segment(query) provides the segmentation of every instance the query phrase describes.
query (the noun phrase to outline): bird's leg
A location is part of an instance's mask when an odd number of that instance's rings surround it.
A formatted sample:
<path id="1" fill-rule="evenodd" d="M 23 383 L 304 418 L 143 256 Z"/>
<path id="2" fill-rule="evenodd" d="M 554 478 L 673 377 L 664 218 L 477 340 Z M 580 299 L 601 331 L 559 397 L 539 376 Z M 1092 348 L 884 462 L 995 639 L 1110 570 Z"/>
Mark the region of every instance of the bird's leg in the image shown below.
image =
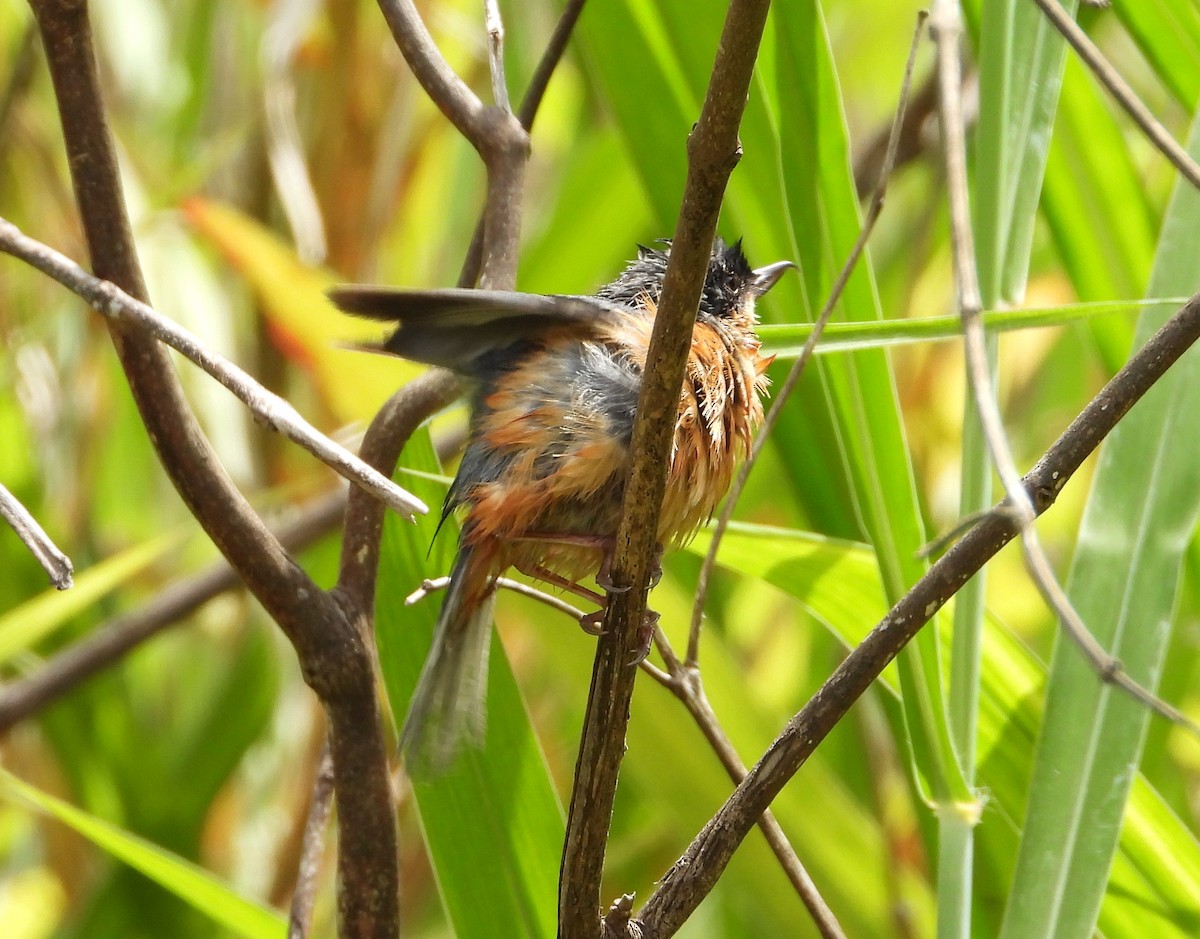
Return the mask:
<path id="1" fill-rule="evenodd" d="M 607 603 L 607 598 L 536 563 L 514 564 L 519 570 L 529 576 L 568 591 L 576 595 L 594 602 L 601 607 L 599 611 L 580 615 L 579 620 L 580 627 L 590 635 L 598 636 L 603 633 L 601 626 Z M 611 554 L 613 538 L 609 537 L 547 532 L 527 531 L 513 536 L 509 540 L 550 543 L 599 550 L 607 557 Z"/>
<path id="2" fill-rule="evenodd" d="M 612 584 L 609 576 L 615 540 L 612 536 L 586 535 L 567 533 L 527 531 L 512 536 L 510 540 L 521 541 L 543 542 L 592 549 L 601 552 L 603 559 L 595 579 L 598 585 L 608 594 L 625 592 L 631 588 L 626 586 L 620 587 Z"/>
<path id="3" fill-rule="evenodd" d="M 614 584 L 610 578 L 615 542 L 612 536 L 585 535 L 566 533 L 527 531 L 513 537 L 509 540 L 553 543 L 600 550 L 603 559 L 594 579 L 607 595 L 627 592 L 632 586 Z M 592 635 L 602 635 L 602 622 L 608 605 L 608 596 L 602 596 L 539 565 L 514 565 L 526 575 L 561 588 L 597 603 L 602 609 L 581 616 L 579 621 L 582 629 Z M 632 664 L 638 664 L 648 655 L 660 615 L 647 607 L 637 633 L 639 641 L 638 651 Z M 660 543 L 656 548 L 650 572 L 650 588 L 657 586 L 663 573 L 661 562 L 663 547 Z"/>
<path id="4" fill-rule="evenodd" d="M 607 598 L 577 583 L 559 575 L 540 565 L 530 563 L 514 565 L 520 571 L 528 576 L 570 592 L 582 598 L 590 600 L 600 605 L 601 609 L 595 613 L 582 614 L 579 618 L 580 627 L 590 635 L 602 635 L 600 624 L 603 618 Z"/>

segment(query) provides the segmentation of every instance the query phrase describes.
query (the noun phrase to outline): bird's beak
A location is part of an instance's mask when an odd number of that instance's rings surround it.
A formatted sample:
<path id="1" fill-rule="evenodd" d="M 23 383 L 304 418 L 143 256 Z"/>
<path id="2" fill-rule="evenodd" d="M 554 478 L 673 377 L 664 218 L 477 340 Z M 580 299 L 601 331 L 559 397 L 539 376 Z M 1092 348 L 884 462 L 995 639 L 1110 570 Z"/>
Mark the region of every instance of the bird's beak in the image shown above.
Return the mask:
<path id="1" fill-rule="evenodd" d="M 787 270 L 794 268 L 798 269 L 798 265 L 790 261 L 784 260 L 753 270 L 753 278 L 750 287 L 755 295 L 761 296 L 771 289 Z"/>

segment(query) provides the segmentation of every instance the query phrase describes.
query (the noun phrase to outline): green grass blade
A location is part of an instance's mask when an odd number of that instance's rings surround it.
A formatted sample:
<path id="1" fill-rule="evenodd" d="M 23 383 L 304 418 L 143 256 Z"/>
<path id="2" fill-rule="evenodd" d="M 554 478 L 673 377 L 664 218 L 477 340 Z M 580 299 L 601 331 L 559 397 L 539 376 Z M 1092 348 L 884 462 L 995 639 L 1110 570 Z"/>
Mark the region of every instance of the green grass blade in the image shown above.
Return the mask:
<path id="1" fill-rule="evenodd" d="M 16 654 L 29 650 L 126 582 L 136 576 L 178 544 L 180 539 L 179 535 L 166 535 L 131 547 L 77 574 L 72 589 L 65 591 L 49 590 L 0 615 L 0 664 L 7 662 Z"/>
<path id="2" fill-rule="evenodd" d="M 849 164 L 848 144 L 839 89 L 821 13 L 813 3 L 777 6 L 776 83 L 780 152 L 789 221 L 808 297 L 813 307 L 821 304 L 862 227 Z M 925 539 L 890 365 L 881 351 L 869 350 L 821 363 L 858 515 L 875 549 L 888 597 L 898 598 L 925 570 L 916 553 Z M 907 725 L 918 774 L 934 800 L 962 801 L 970 797 L 951 747 L 936 646 L 932 635 L 921 635 L 901 657 Z M 839 308 L 844 319 L 879 320 L 879 304 L 867 255 L 849 279 Z"/>
<path id="3" fill-rule="evenodd" d="M 980 288 L 984 305 L 1019 304 L 1023 298 L 1035 221 L 1051 132 L 1062 79 L 1065 43 L 1035 6 L 1025 0 L 988 0 L 984 3 L 979 55 L 980 110 L 975 139 L 974 231 Z M 1066 8 L 1073 11 L 1075 3 L 1068 2 Z"/>
<path id="4" fill-rule="evenodd" d="M 979 116 L 975 137 L 973 224 L 978 283 L 983 305 L 1020 304 L 1023 299 L 1036 216 L 1061 79 L 1065 44 L 1033 4 L 1020 0 L 984 0 L 979 48 Z M 949 675 L 955 745 L 969 781 L 975 780 L 976 742 L 982 661 L 985 573 L 979 573 L 956 596 Z M 974 908 L 974 837 L 969 819 L 950 813 L 942 825 L 942 857 L 939 866 L 939 937 L 970 936 Z M 963 424 L 960 513 L 965 516 L 987 509 L 993 502 L 991 454 L 976 414 L 976 394 L 968 392 Z M 996 372 L 998 343 L 993 335 L 987 341 L 987 357 L 993 376 Z M 995 399 L 994 383 L 980 392 Z"/>
<path id="5" fill-rule="evenodd" d="M 552 937 L 556 927 L 559 854 L 565 831 L 562 810 L 509 667 L 497 640 L 493 640 L 489 679 L 487 740 L 482 750 L 468 750 L 441 778 L 413 785 L 418 811 L 446 912 L 458 939 L 494 937 Z M 430 644 L 440 600 L 437 594 L 409 608 L 403 600 L 426 577 L 439 576 L 450 570 L 457 528 L 448 523 L 429 549 L 437 520 L 429 515 L 413 525 L 390 514 L 385 527 L 377 605 L 376 626 L 381 668 L 393 714 L 402 721 Z M 404 465 L 429 473 L 439 469 L 427 433 L 422 429 L 404 450 Z M 436 506 L 445 490 L 429 480 L 410 477 L 414 492 Z"/>
<path id="6" fill-rule="evenodd" d="M 895 320 L 829 323 L 814 351 L 818 354 L 897 346 L 926 342 L 952 341 L 961 339 L 961 320 L 955 314 Z M 1000 333 L 1026 329 L 1055 327 L 1102 317 L 1114 317 L 1154 309 L 1175 309 L 1187 302 L 1186 296 L 1159 299 L 1095 302 L 1017 309 L 988 310 L 981 313 L 985 327 L 989 332 Z M 782 360 L 797 358 L 812 330 L 812 325 L 806 323 L 762 324 L 758 330 L 766 349 Z"/>
<path id="7" fill-rule="evenodd" d="M 24 803 L 57 819 L 126 864 L 140 872 L 235 934 L 253 939 L 279 939 L 286 933 L 286 920 L 281 914 L 237 894 L 210 873 L 133 834 L 85 812 L 31 786 L 0 768 L 0 790 L 10 799 Z"/>
<path id="8" fill-rule="evenodd" d="M 1163 666 L 1182 561 L 1200 517 L 1200 491 L 1194 479 L 1200 453 L 1194 418 L 1200 403 L 1200 361 L 1193 349 L 1148 393 L 1106 441 L 1085 513 L 1068 586 L 1070 599 L 1099 642 L 1121 661 L 1133 680 L 1154 689 Z M 1005 920 L 1004 937 L 1088 937 L 1094 932 L 1129 791 L 1144 741 L 1150 713 L 1125 695 L 1102 683 L 1069 643 L 1059 637 L 1048 692 L 1045 727 L 1039 743 L 1021 854 Z M 1150 290 L 1180 292 L 1194 289 L 1200 252 L 1193 234 L 1200 223 L 1200 195 L 1181 184 L 1171 199 Z M 1136 339 L 1142 343 L 1165 317 L 1144 314 Z M 1200 152 L 1200 121 L 1193 130 L 1190 152 Z"/>

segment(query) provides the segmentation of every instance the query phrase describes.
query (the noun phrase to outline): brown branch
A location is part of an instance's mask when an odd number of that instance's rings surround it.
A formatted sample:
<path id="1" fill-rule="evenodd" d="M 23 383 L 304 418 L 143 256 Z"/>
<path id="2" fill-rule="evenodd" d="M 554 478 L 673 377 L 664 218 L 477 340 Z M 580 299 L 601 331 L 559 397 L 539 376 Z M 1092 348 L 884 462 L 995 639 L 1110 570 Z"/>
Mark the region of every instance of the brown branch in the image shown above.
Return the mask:
<path id="1" fill-rule="evenodd" d="M 165 349 L 154 338 L 126 324 L 111 324 L 110 332 L 139 412 L 164 467 L 187 506 L 296 648 L 304 677 L 321 699 L 329 715 L 341 836 L 339 840 L 339 923 L 343 936 L 393 938 L 399 931 L 397 850 L 383 734 L 375 696 L 372 657 L 362 638 L 362 623 L 322 590 L 297 566 L 229 480 L 186 403 Z M 33 6 L 56 95 L 72 179 L 94 273 L 144 303 L 147 297 L 124 204 L 117 162 L 104 111 L 86 3 L 75 0 L 34 0 Z"/>
<path id="2" fill-rule="evenodd" d="M 212 599 L 243 584 L 238 575 L 226 561 L 220 561 L 203 571 L 166 587 L 142 608 L 116 617 L 92 630 L 88 635 L 52 657 L 41 668 L 29 675 L 0 687 L 0 735 L 123 657 L 142 643 L 179 622 Z M 299 550 L 333 531 L 341 518 L 346 504 L 345 493 L 336 492 L 301 509 L 296 518 L 278 527 L 275 534 L 287 551 Z"/>
<path id="3" fill-rule="evenodd" d="M 687 918 L 717 881 L 734 851 L 776 795 L 852 705 L 931 617 L 992 557 L 1021 531 L 1004 502 L 977 524 L 932 567 L 840 665 L 811 700 L 791 721 L 714 817 L 704 827 L 668 874 L 637 917 L 644 939 L 670 936 Z M 1078 416 L 1024 478 L 1023 485 L 1039 514 L 1047 510 L 1077 469 L 1136 402 L 1200 336 L 1200 296 L 1196 295 L 1152 336 Z"/>
<path id="4" fill-rule="evenodd" d="M 72 585 L 73 566 L 70 558 L 57 547 L 31 513 L 7 488 L 0 484 L 0 518 L 7 522 L 48 576 L 53 586 L 59 590 L 69 589 Z"/>
<path id="5" fill-rule="evenodd" d="M 250 569 L 249 583 L 273 614 L 289 614 L 297 590 L 312 589 L 312 582 L 296 568 L 225 475 L 185 401 L 165 349 L 152 338 L 126 323 L 111 323 L 110 332 L 143 420 L 168 472 L 189 507 L 235 567 Z M 146 292 L 126 215 L 115 155 L 102 106 L 86 5 L 68 0 L 43 0 L 33 3 L 57 96 L 72 177 L 94 273 L 144 303 Z"/>
<path id="6" fill-rule="evenodd" d="M 598 644 L 574 782 L 559 884 L 559 936 L 577 939 L 600 935 L 600 894 L 603 863 L 636 671 L 632 666 L 646 612 L 646 597 L 656 545 L 657 522 L 664 490 L 685 361 L 715 235 L 717 219 L 726 184 L 741 152 L 737 134 L 769 4 L 768 0 L 732 0 L 724 25 L 704 106 L 688 142 L 688 171 L 685 190 L 645 366 L 631 444 L 634 460 L 628 480 L 612 565 L 612 581 L 631 589 L 611 595 Z"/>
<path id="7" fill-rule="evenodd" d="M 747 771 L 736 750 L 724 731 L 704 692 L 700 669 L 680 661 L 662 630 L 657 629 L 655 643 L 667 666 L 666 673 L 642 662 L 642 668 L 681 702 L 700 730 L 735 786 L 743 780 Z M 758 821 L 758 826 L 785 874 L 808 911 L 821 936 L 825 939 L 846 939 L 836 918 L 809 875 L 773 814 L 769 810 L 763 812 Z"/>

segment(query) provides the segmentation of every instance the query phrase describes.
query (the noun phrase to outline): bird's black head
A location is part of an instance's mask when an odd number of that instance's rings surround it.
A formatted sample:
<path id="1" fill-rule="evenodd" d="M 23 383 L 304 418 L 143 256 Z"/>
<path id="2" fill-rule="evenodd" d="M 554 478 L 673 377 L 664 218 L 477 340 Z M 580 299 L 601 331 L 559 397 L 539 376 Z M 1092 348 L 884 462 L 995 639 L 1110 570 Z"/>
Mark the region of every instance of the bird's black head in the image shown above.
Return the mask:
<path id="1" fill-rule="evenodd" d="M 714 244 L 697 316 L 720 318 L 743 312 L 749 302 L 766 292 L 786 269 L 793 266 L 790 262 L 783 262 L 758 270 L 752 269 L 743 252 L 740 239 L 730 246 L 718 237 Z M 630 263 L 616 280 L 600 288 L 596 293 L 600 298 L 631 307 L 641 306 L 647 296 L 654 305 L 659 301 L 665 276 L 671 243 L 664 239 L 665 249 L 639 246 L 638 257 Z"/>

